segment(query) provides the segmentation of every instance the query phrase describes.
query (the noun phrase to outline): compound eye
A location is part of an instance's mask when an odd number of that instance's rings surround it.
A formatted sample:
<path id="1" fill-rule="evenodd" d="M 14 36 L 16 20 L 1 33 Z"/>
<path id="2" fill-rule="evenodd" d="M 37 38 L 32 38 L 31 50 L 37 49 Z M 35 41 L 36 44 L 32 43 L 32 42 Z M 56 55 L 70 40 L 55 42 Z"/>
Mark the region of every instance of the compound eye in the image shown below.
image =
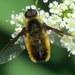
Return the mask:
<path id="1" fill-rule="evenodd" d="M 31 12 L 29 11 L 28 10 L 25 14 L 25 17 L 30 17 L 31 16 Z"/>
<path id="2" fill-rule="evenodd" d="M 31 12 L 29 11 L 25 14 L 29 17 L 31 16 Z"/>
<path id="3" fill-rule="evenodd" d="M 35 16 L 37 15 L 37 11 L 36 10 L 32 10 L 32 15 Z"/>
<path id="4" fill-rule="evenodd" d="M 25 16 L 27 18 L 33 17 L 37 16 L 37 11 L 33 9 L 30 9 L 26 11 Z"/>

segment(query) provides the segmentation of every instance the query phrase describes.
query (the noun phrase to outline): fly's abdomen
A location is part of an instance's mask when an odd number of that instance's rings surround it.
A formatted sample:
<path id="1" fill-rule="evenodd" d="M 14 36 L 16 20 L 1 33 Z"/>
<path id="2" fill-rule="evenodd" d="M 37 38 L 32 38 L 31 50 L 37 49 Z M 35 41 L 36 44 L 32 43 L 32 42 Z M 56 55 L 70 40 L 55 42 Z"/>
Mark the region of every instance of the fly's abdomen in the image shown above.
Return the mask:
<path id="1" fill-rule="evenodd" d="M 47 54 L 46 49 L 41 45 L 43 44 L 35 44 L 37 45 L 32 45 L 32 54 L 33 56 L 36 61 L 45 61 L 45 60 L 47 56 Z"/>
<path id="2" fill-rule="evenodd" d="M 31 35 L 27 34 L 30 36 L 28 38 L 28 36 L 25 38 L 26 42 L 25 40 L 26 44 L 26 47 L 28 51 L 29 56 L 33 62 L 39 62 L 48 61 L 50 57 L 50 43 L 47 32 L 41 31 L 39 34 L 38 31 L 36 35 L 36 33 Z"/>

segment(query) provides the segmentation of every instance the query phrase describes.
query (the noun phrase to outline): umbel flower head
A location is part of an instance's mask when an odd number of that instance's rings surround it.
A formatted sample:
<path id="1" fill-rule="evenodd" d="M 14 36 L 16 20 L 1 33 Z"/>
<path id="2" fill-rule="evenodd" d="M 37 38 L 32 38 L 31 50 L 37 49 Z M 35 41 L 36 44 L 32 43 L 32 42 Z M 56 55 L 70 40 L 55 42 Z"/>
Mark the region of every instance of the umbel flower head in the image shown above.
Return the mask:
<path id="1" fill-rule="evenodd" d="M 37 6 L 34 5 L 28 6 L 24 9 L 25 11 L 31 8 L 36 10 L 38 13 L 39 18 L 49 26 L 57 29 L 62 30 L 64 29 L 67 33 L 71 33 L 70 34 L 75 36 L 75 7 L 74 9 L 75 5 L 75 1 L 73 0 L 66 0 L 62 3 L 58 3 L 57 1 L 53 1 L 51 4 L 50 2 L 48 6 L 49 8 L 49 12 L 45 12 L 44 10 L 38 10 L 40 9 L 35 7 Z M 56 34 L 51 31 L 47 32 L 49 33 L 51 41 L 51 43 L 53 43 L 57 45 L 61 46 L 68 49 L 66 50 L 68 51 L 74 55 L 75 55 L 75 38 L 73 37 L 72 37 L 65 35 L 62 37 Z M 15 24 L 16 25 L 15 30 L 16 31 L 12 34 L 12 38 L 15 38 L 20 31 L 21 31 L 24 26 L 24 21 L 25 19 L 24 14 L 25 13 L 21 12 L 17 14 L 12 13 L 14 14 L 11 15 L 11 19 L 10 24 L 13 25 Z M 16 43 L 22 42 L 22 38 L 21 39 L 20 37 Z M 44 3 L 46 3 L 49 1 L 47 0 L 43 0 Z M 57 38 L 59 39 L 56 39 Z"/>

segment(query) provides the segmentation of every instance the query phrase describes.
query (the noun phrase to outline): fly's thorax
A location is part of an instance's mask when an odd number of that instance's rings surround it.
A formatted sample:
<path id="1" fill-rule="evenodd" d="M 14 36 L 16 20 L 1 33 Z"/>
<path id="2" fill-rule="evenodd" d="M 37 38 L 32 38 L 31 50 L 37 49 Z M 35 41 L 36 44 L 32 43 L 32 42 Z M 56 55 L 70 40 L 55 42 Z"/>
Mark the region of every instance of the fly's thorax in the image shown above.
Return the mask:
<path id="1" fill-rule="evenodd" d="M 39 33 L 42 29 L 42 23 L 36 18 L 38 17 L 33 17 L 35 18 L 27 19 L 26 20 L 26 24 L 27 22 L 26 26 L 27 30 L 28 30 L 29 34 L 33 35 L 34 33 L 34 35 L 39 34 Z"/>
<path id="2" fill-rule="evenodd" d="M 27 27 L 28 27 L 29 23 L 31 20 L 35 20 L 35 19 L 39 21 L 41 24 L 42 22 L 42 21 L 39 17 L 38 15 L 37 17 L 27 18 L 25 18 L 24 22 L 24 26 Z"/>

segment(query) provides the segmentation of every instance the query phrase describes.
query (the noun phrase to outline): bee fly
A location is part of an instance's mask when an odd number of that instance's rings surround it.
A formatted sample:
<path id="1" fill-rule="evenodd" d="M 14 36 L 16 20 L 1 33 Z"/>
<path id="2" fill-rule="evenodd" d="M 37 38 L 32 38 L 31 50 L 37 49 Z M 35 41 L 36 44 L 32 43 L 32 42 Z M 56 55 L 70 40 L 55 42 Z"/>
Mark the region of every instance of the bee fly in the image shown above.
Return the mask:
<path id="1" fill-rule="evenodd" d="M 50 57 L 50 42 L 49 37 L 47 31 L 50 30 L 51 30 L 56 33 L 60 35 L 61 36 L 66 35 L 71 36 L 73 36 L 67 33 L 65 33 L 61 31 L 54 28 L 50 27 L 43 22 L 39 17 L 38 15 L 37 17 L 37 11 L 34 9 L 29 9 L 25 12 L 25 16 L 26 20 L 25 18 L 25 23 L 24 27 L 20 33 L 11 41 L 1 50 L 0 55 L 0 63 L 6 63 L 4 62 L 9 61 L 10 57 L 11 59 L 15 58 L 12 56 L 16 55 L 15 56 L 19 53 L 16 52 L 20 52 L 22 49 L 21 50 L 20 45 L 16 44 L 14 44 L 18 39 L 19 37 L 24 36 L 25 45 L 28 51 L 29 56 L 33 62 L 37 62 L 42 61 L 43 62 L 44 61 L 48 61 Z M 17 50 L 19 51 L 16 51 Z"/>

